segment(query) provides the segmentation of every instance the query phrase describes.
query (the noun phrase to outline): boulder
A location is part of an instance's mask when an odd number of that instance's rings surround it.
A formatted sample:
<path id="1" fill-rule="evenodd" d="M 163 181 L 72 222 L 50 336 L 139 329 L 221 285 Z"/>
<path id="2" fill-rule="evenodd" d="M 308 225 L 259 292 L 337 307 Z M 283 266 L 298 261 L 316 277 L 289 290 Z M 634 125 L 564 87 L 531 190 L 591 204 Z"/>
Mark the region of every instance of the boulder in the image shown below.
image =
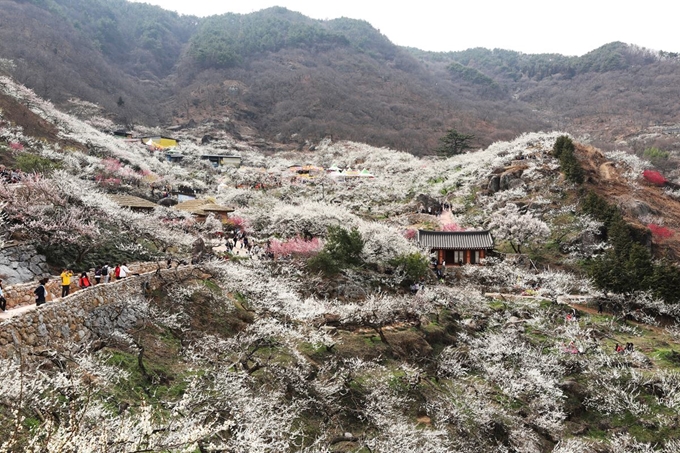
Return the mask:
<path id="1" fill-rule="evenodd" d="M 499 175 L 495 175 L 490 178 L 487 188 L 490 193 L 495 193 L 499 191 L 500 191 L 500 177 Z"/>
<path id="2" fill-rule="evenodd" d="M 523 180 L 519 178 L 515 178 L 517 179 L 511 179 L 508 183 L 508 189 L 512 189 L 521 187 L 525 186 L 525 184 Z"/>
<path id="3" fill-rule="evenodd" d="M 640 200 L 635 199 L 627 201 L 623 204 L 624 209 L 633 217 L 639 218 L 650 215 L 659 215 L 659 212 L 651 207 L 646 203 Z"/>

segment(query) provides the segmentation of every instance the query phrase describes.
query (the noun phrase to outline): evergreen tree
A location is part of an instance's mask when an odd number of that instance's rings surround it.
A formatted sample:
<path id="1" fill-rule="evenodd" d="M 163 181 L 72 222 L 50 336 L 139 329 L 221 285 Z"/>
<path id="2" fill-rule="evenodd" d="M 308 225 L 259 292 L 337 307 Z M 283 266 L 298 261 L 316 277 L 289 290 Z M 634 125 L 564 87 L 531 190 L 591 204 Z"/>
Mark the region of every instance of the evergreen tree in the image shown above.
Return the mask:
<path id="1" fill-rule="evenodd" d="M 648 277 L 648 284 L 654 295 L 664 300 L 665 302 L 673 304 L 680 302 L 680 270 L 677 266 L 670 262 L 663 260 L 655 265 L 652 275 Z"/>
<path id="2" fill-rule="evenodd" d="M 613 220 L 616 216 L 620 216 L 620 214 L 617 207 L 609 204 L 604 199 L 590 190 L 581 201 L 581 208 L 583 212 L 602 222 L 606 228 L 610 227 Z"/>
<path id="3" fill-rule="evenodd" d="M 584 180 L 584 176 L 583 171 L 580 164 L 575 156 L 575 154 L 567 148 L 563 148 L 560 159 L 561 168 L 567 180 L 577 184 L 581 184 Z"/>
<path id="4" fill-rule="evenodd" d="M 569 137 L 564 135 L 557 138 L 555 143 L 553 147 L 553 155 L 559 159 L 561 154 L 563 150 L 566 146 L 571 145 L 573 151 L 573 143 Z"/>
<path id="5" fill-rule="evenodd" d="M 472 142 L 476 137 L 472 134 L 467 134 L 461 133 L 453 129 L 449 129 L 446 135 L 440 138 L 441 145 L 437 150 L 438 154 L 444 157 L 450 157 L 461 153 L 468 149 L 472 148 Z"/>
<path id="6" fill-rule="evenodd" d="M 562 172 L 564 173 L 566 180 L 579 184 L 583 183 L 584 178 L 583 171 L 579 162 L 575 155 L 575 147 L 571 139 L 567 136 L 560 136 L 557 139 L 553 147 L 553 155 L 559 159 Z"/>
<path id="7" fill-rule="evenodd" d="M 328 235 L 326 244 L 324 248 L 334 259 L 344 266 L 360 265 L 362 262 L 361 254 L 364 246 L 364 241 L 356 227 L 349 231 L 339 226 L 333 226 L 328 228 Z"/>

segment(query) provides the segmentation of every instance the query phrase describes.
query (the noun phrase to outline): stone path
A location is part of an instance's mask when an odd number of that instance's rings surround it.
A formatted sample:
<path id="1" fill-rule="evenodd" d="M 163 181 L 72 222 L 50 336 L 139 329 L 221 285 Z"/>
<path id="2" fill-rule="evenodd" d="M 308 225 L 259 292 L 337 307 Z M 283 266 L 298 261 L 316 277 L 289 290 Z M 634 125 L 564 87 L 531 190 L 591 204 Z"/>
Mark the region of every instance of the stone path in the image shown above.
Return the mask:
<path id="1" fill-rule="evenodd" d="M 14 308 L 0 313 L 0 321 L 8 319 L 17 316 L 21 315 L 24 313 L 35 310 L 37 308 L 35 304 L 26 305 Z M 47 302 L 46 304 L 53 303 L 51 302 Z"/>
<path id="2" fill-rule="evenodd" d="M 537 295 L 526 295 L 502 293 L 484 293 L 484 296 L 488 298 L 498 299 L 521 300 L 534 300 L 538 301 L 543 300 L 548 300 L 548 297 Z M 576 304 L 574 305 L 583 306 L 580 304 L 587 304 L 594 298 L 591 296 L 584 296 L 568 295 L 566 296 L 559 296 L 555 299 L 558 304 L 569 305 Z"/>
<path id="3" fill-rule="evenodd" d="M 18 306 L 0 313 L 0 321 L 12 318 L 13 317 L 19 316 L 27 312 L 33 311 L 38 307 L 34 304 L 24 305 Z M 64 298 L 59 297 L 55 297 L 50 300 L 46 301 L 47 302 L 41 306 L 46 306 L 55 303 L 61 302 Z M 67 298 L 82 291 L 82 289 L 78 289 L 78 290 L 70 293 L 66 298 Z M 111 282 L 110 284 L 115 282 Z"/>
<path id="4" fill-rule="evenodd" d="M 23 305 L 19 305 L 0 313 L 0 322 L 23 314 L 34 310 L 37 308 L 34 302 Z M 157 270 L 152 268 L 159 264 L 156 262 L 144 262 L 140 263 L 136 263 L 130 266 L 133 273 L 131 276 L 139 275 L 150 272 L 154 272 Z M 60 302 L 63 298 L 54 296 L 54 287 L 50 291 L 48 287 L 48 295 L 46 305 L 57 302 Z M 72 286 L 70 294 L 66 298 L 85 290 L 78 287 Z M 59 276 L 52 276 L 51 278 L 54 282 L 59 280 Z M 32 292 L 33 288 L 30 288 L 29 292 L 32 298 L 33 294 Z M 112 281 L 106 284 L 111 284 L 116 283 L 116 281 Z M 35 287 L 39 284 L 36 282 L 32 282 Z M 58 289 L 60 292 L 60 285 Z M 74 281 L 76 280 L 74 276 Z"/>

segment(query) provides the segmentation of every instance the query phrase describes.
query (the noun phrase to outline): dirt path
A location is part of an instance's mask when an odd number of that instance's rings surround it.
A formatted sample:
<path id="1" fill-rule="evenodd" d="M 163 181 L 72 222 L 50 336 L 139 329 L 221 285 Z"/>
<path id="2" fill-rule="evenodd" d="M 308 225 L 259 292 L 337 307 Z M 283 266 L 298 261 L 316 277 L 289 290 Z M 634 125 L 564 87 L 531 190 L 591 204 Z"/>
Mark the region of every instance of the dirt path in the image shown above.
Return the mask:
<path id="1" fill-rule="evenodd" d="M 442 212 L 440 216 L 439 217 L 439 222 L 442 227 L 445 225 L 455 223 L 452 213 L 450 210 L 442 210 Z"/>

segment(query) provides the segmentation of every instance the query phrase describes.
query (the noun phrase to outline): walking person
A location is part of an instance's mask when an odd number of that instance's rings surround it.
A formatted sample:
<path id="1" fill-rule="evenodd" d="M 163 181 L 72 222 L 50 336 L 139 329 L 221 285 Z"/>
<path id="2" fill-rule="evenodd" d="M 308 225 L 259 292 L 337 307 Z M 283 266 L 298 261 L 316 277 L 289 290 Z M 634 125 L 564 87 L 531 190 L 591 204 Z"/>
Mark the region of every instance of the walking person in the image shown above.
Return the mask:
<path id="1" fill-rule="evenodd" d="M 130 271 L 126 264 L 127 263 L 123 263 L 121 267 L 120 266 L 119 277 L 121 279 L 126 278 L 130 273 Z"/>
<path id="2" fill-rule="evenodd" d="M 95 284 L 100 284 L 102 275 L 102 270 L 101 266 L 96 266 L 94 273 L 95 280 Z"/>
<path id="3" fill-rule="evenodd" d="M 2 280 L 0 278 L 0 310 L 4 311 L 2 312 L 6 311 L 6 306 L 7 302 L 5 296 L 4 298 L 4 293 L 2 284 Z"/>
<path id="4" fill-rule="evenodd" d="M 36 307 L 46 303 L 46 299 L 47 291 L 45 287 L 46 283 L 48 282 L 48 278 L 44 278 L 39 281 L 40 284 L 34 291 L 36 303 Z"/>
<path id="5" fill-rule="evenodd" d="M 117 264 L 114 269 L 114 276 L 116 280 L 120 279 L 120 264 Z"/>
<path id="6" fill-rule="evenodd" d="M 79 287 L 83 289 L 87 288 L 91 286 L 91 283 L 88 276 L 86 272 L 83 272 L 79 278 L 78 283 Z"/>
<path id="7" fill-rule="evenodd" d="M 63 269 L 62 273 L 60 274 L 62 285 L 62 293 L 61 298 L 65 297 L 69 295 L 71 280 L 72 275 L 73 277 L 73 273 L 72 271 L 67 269 Z"/>
<path id="8" fill-rule="evenodd" d="M 103 280 L 104 280 L 104 284 L 109 283 L 111 271 L 108 261 L 102 268 L 102 272 L 101 270 Z"/>

